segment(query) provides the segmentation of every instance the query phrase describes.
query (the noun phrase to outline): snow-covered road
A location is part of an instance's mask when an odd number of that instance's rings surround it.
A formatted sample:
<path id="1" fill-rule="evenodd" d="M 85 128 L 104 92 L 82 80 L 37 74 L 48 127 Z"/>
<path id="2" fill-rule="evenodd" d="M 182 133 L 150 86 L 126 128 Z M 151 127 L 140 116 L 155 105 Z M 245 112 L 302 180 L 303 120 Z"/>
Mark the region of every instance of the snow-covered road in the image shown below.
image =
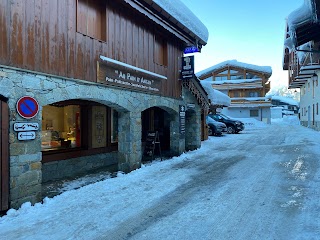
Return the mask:
<path id="1" fill-rule="evenodd" d="M 319 169 L 320 151 L 320 133 L 298 125 L 289 125 L 279 121 L 269 125 L 248 121 L 244 133 L 209 138 L 200 149 L 166 161 L 156 161 L 128 174 L 118 174 L 118 178 L 112 178 L 74 190 L 66 192 L 52 199 L 45 199 L 44 203 L 33 206 L 25 203 L 20 210 L 10 210 L 5 217 L 0 218 L 0 238 L 7 239 L 147 239 L 212 239 L 216 240 L 237 239 L 320 239 L 320 173 Z"/>

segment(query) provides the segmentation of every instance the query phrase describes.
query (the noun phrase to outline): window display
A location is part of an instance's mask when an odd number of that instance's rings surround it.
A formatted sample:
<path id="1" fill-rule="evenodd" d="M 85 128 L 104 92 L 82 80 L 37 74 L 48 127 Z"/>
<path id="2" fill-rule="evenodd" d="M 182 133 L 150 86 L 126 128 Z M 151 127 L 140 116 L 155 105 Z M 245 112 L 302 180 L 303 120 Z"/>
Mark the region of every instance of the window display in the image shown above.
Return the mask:
<path id="1" fill-rule="evenodd" d="M 42 112 L 42 135 L 41 139 L 42 145 L 42 151 L 47 151 L 45 152 L 56 150 L 81 148 L 81 150 L 88 150 L 102 148 L 114 148 L 118 142 L 118 112 L 110 107 L 89 101 L 77 100 L 71 100 L 69 101 L 61 102 L 50 105 L 44 106 Z M 79 103 L 79 105 L 75 105 L 74 102 Z"/>
<path id="2" fill-rule="evenodd" d="M 67 106 L 60 107 L 52 106 L 44 106 L 42 113 L 42 150 L 52 150 L 68 148 L 73 148 L 80 147 L 81 145 L 80 117 L 80 106 L 76 105 L 71 105 Z"/>

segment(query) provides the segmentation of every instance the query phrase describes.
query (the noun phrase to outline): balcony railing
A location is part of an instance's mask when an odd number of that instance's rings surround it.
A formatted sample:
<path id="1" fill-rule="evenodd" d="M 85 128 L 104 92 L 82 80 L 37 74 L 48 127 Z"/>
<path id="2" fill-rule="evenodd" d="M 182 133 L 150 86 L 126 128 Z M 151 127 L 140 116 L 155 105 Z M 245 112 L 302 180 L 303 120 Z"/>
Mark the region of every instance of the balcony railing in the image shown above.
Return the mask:
<path id="1" fill-rule="evenodd" d="M 312 75 L 308 73 L 301 71 L 301 68 L 307 66 L 319 65 L 320 63 L 320 54 L 316 52 L 315 52 L 294 51 L 290 53 L 289 58 L 289 66 L 288 70 L 289 76 L 289 88 L 299 88 L 305 84 Z"/>

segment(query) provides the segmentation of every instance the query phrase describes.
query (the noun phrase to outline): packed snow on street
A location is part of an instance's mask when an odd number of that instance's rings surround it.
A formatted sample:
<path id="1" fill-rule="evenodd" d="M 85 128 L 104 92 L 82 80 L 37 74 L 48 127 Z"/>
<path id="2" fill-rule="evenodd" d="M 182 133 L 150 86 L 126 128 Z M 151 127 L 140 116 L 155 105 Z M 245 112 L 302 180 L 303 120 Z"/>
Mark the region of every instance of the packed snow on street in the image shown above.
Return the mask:
<path id="1" fill-rule="evenodd" d="M 268 239 L 272 240 L 295 239 L 320 239 L 320 172 L 319 168 L 320 152 L 320 132 L 301 126 L 296 118 L 290 117 L 281 120 L 273 119 L 270 125 L 254 120 L 244 119 L 246 129 L 238 134 L 225 134 L 220 137 L 209 137 L 208 141 L 203 141 L 201 148 L 164 161 L 156 160 L 143 166 L 139 169 L 127 174 L 119 172 L 116 177 L 105 179 L 83 186 L 83 178 L 64 186 L 65 192 L 52 198 L 45 198 L 42 203 L 34 204 L 26 203 L 18 210 L 10 209 L 5 216 L 0 218 L 0 238 L 8 240 L 26 239 L 31 240 L 56 239 L 138 239 L 153 240 L 176 239 L 212 239 L 216 240 L 237 239 Z"/>

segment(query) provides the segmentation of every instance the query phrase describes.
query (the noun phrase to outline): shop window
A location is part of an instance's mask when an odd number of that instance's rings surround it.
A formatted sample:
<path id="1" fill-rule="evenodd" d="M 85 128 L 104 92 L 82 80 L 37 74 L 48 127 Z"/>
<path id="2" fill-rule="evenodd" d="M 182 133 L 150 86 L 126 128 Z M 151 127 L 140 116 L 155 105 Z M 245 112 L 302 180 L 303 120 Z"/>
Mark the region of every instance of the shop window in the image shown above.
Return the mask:
<path id="1" fill-rule="evenodd" d="M 56 103 L 51 105 L 44 106 L 42 112 L 42 136 L 41 140 L 42 144 L 42 151 L 48 152 L 49 151 L 76 149 L 76 148 L 90 150 L 88 149 L 107 148 L 112 146 L 118 142 L 118 115 L 117 111 L 109 107 L 92 102 L 77 100 L 71 100 L 69 101 Z M 74 105 L 76 101 L 80 105 Z"/>
<path id="2" fill-rule="evenodd" d="M 95 1 L 85 0 L 78 0 L 77 7 L 77 31 L 83 34 L 99 40 L 106 41 L 106 5 L 105 1 L 99 0 Z"/>
<path id="3" fill-rule="evenodd" d="M 69 106 L 60 107 L 52 106 L 44 106 L 42 114 L 42 150 L 53 150 L 71 148 L 81 147 L 81 133 L 80 129 L 81 121 L 80 110 L 80 106 L 76 105 L 71 105 Z"/>
<path id="4" fill-rule="evenodd" d="M 259 114 L 258 110 L 250 110 L 250 117 L 258 117 L 259 115 Z"/>
<path id="5" fill-rule="evenodd" d="M 168 65 L 168 61 L 167 44 L 165 40 L 165 39 L 158 35 L 155 36 L 154 54 L 154 59 L 155 63 L 159 64 L 160 65 L 166 66 Z"/>

